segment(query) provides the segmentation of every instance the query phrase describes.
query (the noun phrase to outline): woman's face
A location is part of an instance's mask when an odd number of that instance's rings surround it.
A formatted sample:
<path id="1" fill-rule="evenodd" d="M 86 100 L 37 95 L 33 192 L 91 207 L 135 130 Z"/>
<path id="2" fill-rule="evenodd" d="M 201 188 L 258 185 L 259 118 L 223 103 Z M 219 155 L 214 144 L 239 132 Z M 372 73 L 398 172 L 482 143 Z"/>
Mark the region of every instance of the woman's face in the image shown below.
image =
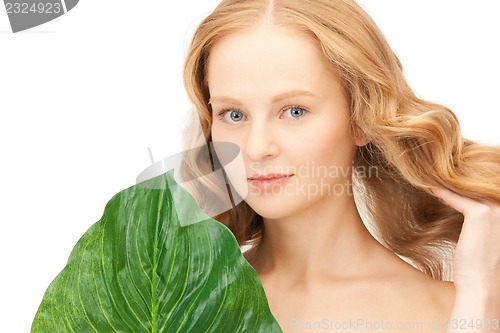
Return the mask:
<path id="1" fill-rule="evenodd" d="M 259 215 L 269 219 L 277 219 L 304 212 L 318 204 L 351 194 L 349 184 L 353 155 L 356 142 L 351 137 L 348 104 L 339 80 L 328 70 L 328 66 L 318 46 L 312 38 L 296 31 L 268 24 L 264 24 L 252 29 L 233 33 L 215 44 L 210 54 L 207 77 L 213 113 L 212 138 L 214 142 L 222 141 L 236 143 L 240 147 L 246 169 L 225 169 L 230 180 L 240 194 L 246 192 L 244 187 L 248 186 L 248 193 L 244 199 Z"/>

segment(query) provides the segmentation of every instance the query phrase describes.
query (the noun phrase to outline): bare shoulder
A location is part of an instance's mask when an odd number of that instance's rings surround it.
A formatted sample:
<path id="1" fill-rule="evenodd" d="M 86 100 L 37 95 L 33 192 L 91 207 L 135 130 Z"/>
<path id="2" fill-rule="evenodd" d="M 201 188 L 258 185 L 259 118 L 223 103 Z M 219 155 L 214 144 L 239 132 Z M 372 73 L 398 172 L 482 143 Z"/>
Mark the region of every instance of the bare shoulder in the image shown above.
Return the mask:
<path id="1" fill-rule="evenodd" d="M 429 298 L 431 298 L 438 304 L 440 304 L 449 309 L 451 315 L 451 308 L 453 305 L 455 298 L 455 288 L 453 282 L 443 281 L 436 280 L 429 277 L 428 281 L 424 282 L 424 285 L 433 296 Z"/>
<path id="2" fill-rule="evenodd" d="M 423 274 L 423 276 L 407 280 L 411 283 L 413 280 L 414 286 L 410 291 L 414 297 L 420 299 L 422 303 L 425 303 L 425 309 L 432 309 L 432 313 L 438 314 L 439 313 L 446 317 L 450 315 L 455 296 L 455 290 L 453 282 L 441 281 L 419 272 L 416 274 Z"/>
<path id="3" fill-rule="evenodd" d="M 454 283 L 436 280 L 407 263 L 392 253 L 384 251 L 378 256 L 374 256 L 361 274 L 345 277 L 331 276 L 325 275 L 325 279 L 320 279 L 304 288 L 298 286 L 288 290 L 282 280 L 259 274 L 272 312 L 286 333 L 290 323 L 315 323 L 319 320 L 327 318 L 349 322 L 362 318 L 370 322 L 383 322 L 393 324 L 395 328 L 398 323 L 408 323 L 414 326 L 404 328 L 406 333 L 421 332 L 441 333 L 444 322 L 450 318 L 455 296 Z M 243 254 L 251 264 L 255 263 L 252 250 Z M 427 327 L 429 322 L 438 323 L 439 327 Z M 372 332 L 368 330 L 358 329 L 359 332 Z"/>
<path id="4" fill-rule="evenodd" d="M 398 274 L 398 278 L 389 280 L 392 286 L 394 292 L 393 297 L 397 294 L 405 296 L 402 302 L 404 306 L 407 310 L 411 309 L 410 314 L 424 319 L 443 321 L 449 319 L 455 299 L 455 288 L 452 282 L 437 280 L 406 263 L 397 269 Z"/>

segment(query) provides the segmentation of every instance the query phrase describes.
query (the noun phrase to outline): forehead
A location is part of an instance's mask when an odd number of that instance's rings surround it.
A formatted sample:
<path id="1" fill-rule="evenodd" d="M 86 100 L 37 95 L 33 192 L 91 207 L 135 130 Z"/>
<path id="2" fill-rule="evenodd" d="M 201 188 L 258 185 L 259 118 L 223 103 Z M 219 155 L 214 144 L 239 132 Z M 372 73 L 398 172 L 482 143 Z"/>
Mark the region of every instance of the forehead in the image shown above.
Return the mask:
<path id="1" fill-rule="evenodd" d="M 274 25 L 265 24 L 249 29 L 235 32 L 223 38 L 214 45 L 209 56 L 207 72 L 207 80 L 211 94 L 224 93 L 224 94 L 240 92 L 243 86 L 247 89 L 253 88 L 257 90 L 260 88 L 277 92 L 294 89 L 319 90 L 324 87 L 326 82 L 334 78 L 327 61 L 323 55 L 316 40 L 310 36 L 297 30 Z"/>

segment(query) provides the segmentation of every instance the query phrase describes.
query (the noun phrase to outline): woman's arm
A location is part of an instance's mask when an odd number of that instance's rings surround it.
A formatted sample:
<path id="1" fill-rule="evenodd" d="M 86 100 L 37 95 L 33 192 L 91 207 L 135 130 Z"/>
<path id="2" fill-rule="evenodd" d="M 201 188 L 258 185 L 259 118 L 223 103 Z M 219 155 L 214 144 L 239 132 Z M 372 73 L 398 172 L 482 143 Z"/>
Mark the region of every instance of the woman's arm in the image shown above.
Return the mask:
<path id="1" fill-rule="evenodd" d="M 451 316 L 449 321 L 445 323 L 446 333 L 468 332 L 472 331 L 477 332 L 500 332 L 500 303 L 498 296 L 500 292 L 497 290 L 491 290 L 475 286 L 462 291 L 457 291 L 454 305 Z"/>
<path id="2" fill-rule="evenodd" d="M 461 196 L 448 190 L 439 188 L 431 190 L 435 195 L 443 200 L 449 205 L 464 215 L 464 224 L 456 248 L 454 258 L 454 281 L 456 292 L 456 297 L 450 320 L 446 327 L 447 333 L 468 332 L 500 332 L 500 206 L 492 203 L 480 202 Z"/>

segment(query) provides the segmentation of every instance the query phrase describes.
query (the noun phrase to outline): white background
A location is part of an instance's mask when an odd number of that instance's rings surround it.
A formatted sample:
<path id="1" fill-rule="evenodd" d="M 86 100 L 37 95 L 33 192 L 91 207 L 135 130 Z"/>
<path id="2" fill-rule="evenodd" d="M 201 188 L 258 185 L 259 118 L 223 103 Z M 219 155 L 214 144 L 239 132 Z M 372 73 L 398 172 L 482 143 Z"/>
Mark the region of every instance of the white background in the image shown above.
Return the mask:
<path id="1" fill-rule="evenodd" d="M 171 2 L 155 0 L 108 0 L 104 1 L 82 0 L 72 11 L 56 20 L 21 33 L 11 34 L 7 16 L 0 6 L 0 265 L 0 332 L 27 332 L 46 288 L 64 266 L 72 248 L 87 229 L 100 218 L 106 203 L 114 194 L 134 184 L 136 176 L 150 164 L 147 147 L 151 147 L 157 160 L 180 151 L 180 134 L 189 105 L 183 89 L 181 71 L 187 43 L 196 24 L 217 4 L 218 0 L 192 0 Z M 500 51 L 498 47 L 500 6 L 497 0 L 458 1 L 454 0 L 362 0 L 362 4 L 380 25 L 403 64 L 409 80 L 419 96 L 450 106 L 460 118 L 466 136 L 483 143 L 500 144 L 499 126 Z"/>

